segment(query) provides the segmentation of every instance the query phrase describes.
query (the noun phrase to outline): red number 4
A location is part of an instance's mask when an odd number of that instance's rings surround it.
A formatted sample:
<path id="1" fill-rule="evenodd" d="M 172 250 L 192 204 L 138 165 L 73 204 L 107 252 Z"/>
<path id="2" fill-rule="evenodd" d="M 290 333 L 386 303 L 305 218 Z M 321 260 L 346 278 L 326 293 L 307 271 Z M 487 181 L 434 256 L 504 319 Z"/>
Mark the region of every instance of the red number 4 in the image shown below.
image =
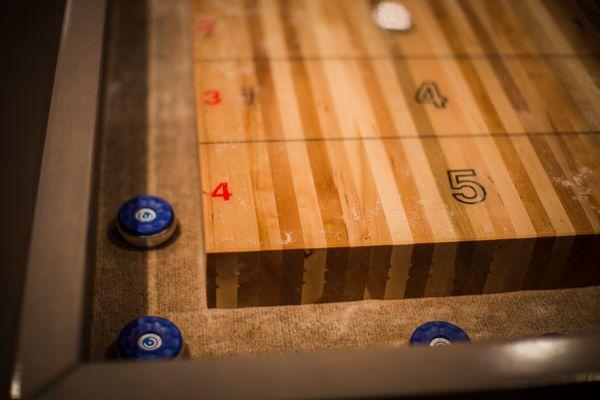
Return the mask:
<path id="1" fill-rule="evenodd" d="M 223 201 L 228 201 L 232 195 L 229 191 L 228 188 L 228 183 L 226 182 L 220 182 L 212 192 L 211 197 L 221 197 L 225 200 Z"/>

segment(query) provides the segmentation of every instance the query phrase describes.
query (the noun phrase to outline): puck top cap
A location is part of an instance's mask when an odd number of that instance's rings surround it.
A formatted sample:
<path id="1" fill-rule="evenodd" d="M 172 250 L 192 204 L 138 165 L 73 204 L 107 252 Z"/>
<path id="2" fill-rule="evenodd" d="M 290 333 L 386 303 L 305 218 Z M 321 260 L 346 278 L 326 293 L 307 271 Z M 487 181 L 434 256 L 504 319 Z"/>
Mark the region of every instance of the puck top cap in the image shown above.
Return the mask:
<path id="1" fill-rule="evenodd" d="M 431 321 L 419 326 L 413 333 L 410 339 L 410 344 L 425 344 L 434 347 L 442 347 L 450 345 L 455 342 L 469 342 L 470 340 L 466 332 L 456 325 L 442 321 Z"/>
<path id="2" fill-rule="evenodd" d="M 142 195 L 133 198 L 124 203 L 120 209 L 118 215 L 118 220 L 120 227 L 130 234 L 137 236 L 148 236 L 155 235 L 163 231 L 173 224 L 174 218 L 174 214 L 172 206 L 165 200 L 158 197 L 147 195 Z"/>
<path id="3" fill-rule="evenodd" d="M 143 316 L 135 319 L 127 324 L 120 333 L 117 341 L 117 345 L 119 356 L 123 358 L 144 360 L 155 359 L 168 359 L 177 357 L 182 348 L 183 341 L 182 336 L 178 328 L 171 322 L 165 318 L 153 316 Z"/>
<path id="4" fill-rule="evenodd" d="M 384 29 L 399 31 L 407 31 L 411 29 L 412 25 L 412 21 L 411 16 L 407 9 L 401 4 L 393 2 L 380 2 L 374 9 L 372 15 L 375 24 Z"/>

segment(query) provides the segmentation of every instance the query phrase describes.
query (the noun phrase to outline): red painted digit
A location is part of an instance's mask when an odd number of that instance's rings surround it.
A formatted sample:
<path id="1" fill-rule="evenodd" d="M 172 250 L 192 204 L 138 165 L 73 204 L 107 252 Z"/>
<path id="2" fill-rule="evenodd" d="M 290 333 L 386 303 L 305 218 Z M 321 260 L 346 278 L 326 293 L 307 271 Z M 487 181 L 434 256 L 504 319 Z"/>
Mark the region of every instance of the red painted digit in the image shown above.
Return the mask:
<path id="1" fill-rule="evenodd" d="M 225 200 L 223 201 L 228 201 L 232 195 L 229 191 L 228 188 L 228 183 L 226 182 L 220 182 L 212 192 L 211 196 L 216 198 L 217 197 L 221 197 Z"/>
<path id="2" fill-rule="evenodd" d="M 208 105 L 216 105 L 221 103 L 222 99 L 219 91 L 215 90 L 208 90 L 204 92 L 204 95 L 203 102 Z"/>
<path id="3" fill-rule="evenodd" d="M 211 18 L 202 18 L 198 20 L 198 28 L 201 33 L 205 36 L 211 36 L 214 32 L 215 21 Z"/>

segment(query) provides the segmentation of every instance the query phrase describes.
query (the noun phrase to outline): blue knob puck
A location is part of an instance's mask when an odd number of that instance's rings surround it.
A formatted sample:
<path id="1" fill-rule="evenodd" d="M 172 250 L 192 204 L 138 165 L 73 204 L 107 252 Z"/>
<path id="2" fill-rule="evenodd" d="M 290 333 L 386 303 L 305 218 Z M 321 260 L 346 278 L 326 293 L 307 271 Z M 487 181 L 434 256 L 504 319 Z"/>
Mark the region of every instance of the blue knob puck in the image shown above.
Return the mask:
<path id="1" fill-rule="evenodd" d="M 122 330 L 119 335 L 117 342 L 117 347 L 118 353 L 121 358 L 142 360 L 163 359 L 169 359 L 176 358 L 181 351 L 183 344 L 183 339 L 181 333 L 175 324 L 164 318 L 153 316 L 144 316 L 135 319 L 128 323 Z"/>
<path id="2" fill-rule="evenodd" d="M 146 195 L 142 195 L 133 198 L 124 203 L 121 207 L 118 213 L 118 229 L 124 238 L 131 244 L 142 247 L 153 247 L 161 244 L 167 241 L 175 233 L 176 221 L 173 207 L 165 200 L 156 196 Z"/>
<path id="3" fill-rule="evenodd" d="M 442 347 L 451 345 L 457 342 L 469 342 L 470 339 L 464 330 L 457 326 L 448 322 L 440 321 L 431 321 L 419 326 L 413 333 L 410 339 L 410 345 L 418 345 L 425 344 L 434 347 Z"/>

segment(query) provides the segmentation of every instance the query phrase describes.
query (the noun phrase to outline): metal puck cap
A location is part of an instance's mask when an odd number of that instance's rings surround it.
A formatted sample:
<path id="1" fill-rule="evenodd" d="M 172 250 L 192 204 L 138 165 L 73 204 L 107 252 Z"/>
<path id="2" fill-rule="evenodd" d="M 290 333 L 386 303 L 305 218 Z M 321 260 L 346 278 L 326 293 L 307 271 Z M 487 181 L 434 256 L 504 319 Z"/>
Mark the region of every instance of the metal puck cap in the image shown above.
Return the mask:
<path id="1" fill-rule="evenodd" d="M 121 358 L 142 360 L 157 359 L 168 359 L 175 358 L 180 354 L 183 344 L 183 339 L 181 333 L 174 323 L 164 318 L 155 316 L 143 316 L 130 321 L 121 331 L 117 340 L 117 345 L 118 353 Z"/>
<path id="2" fill-rule="evenodd" d="M 148 195 L 141 195 L 130 199 L 123 204 L 118 213 L 118 219 L 117 226 L 119 231 L 126 241 L 136 246 L 143 247 L 152 247 L 160 245 L 170 239 L 175 231 L 177 223 L 173 208 L 168 201 L 156 196 Z"/>
<path id="3" fill-rule="evenodd" d="M 433 347 L 445 347 L 457 342 L 469 342 L 470 339 L 465 331 L 456 325 L 443 321 L 431 321 L 417 327 L 410 338 L 410 345 L 419 345 L 423 344 L 432 346 Z"/>

